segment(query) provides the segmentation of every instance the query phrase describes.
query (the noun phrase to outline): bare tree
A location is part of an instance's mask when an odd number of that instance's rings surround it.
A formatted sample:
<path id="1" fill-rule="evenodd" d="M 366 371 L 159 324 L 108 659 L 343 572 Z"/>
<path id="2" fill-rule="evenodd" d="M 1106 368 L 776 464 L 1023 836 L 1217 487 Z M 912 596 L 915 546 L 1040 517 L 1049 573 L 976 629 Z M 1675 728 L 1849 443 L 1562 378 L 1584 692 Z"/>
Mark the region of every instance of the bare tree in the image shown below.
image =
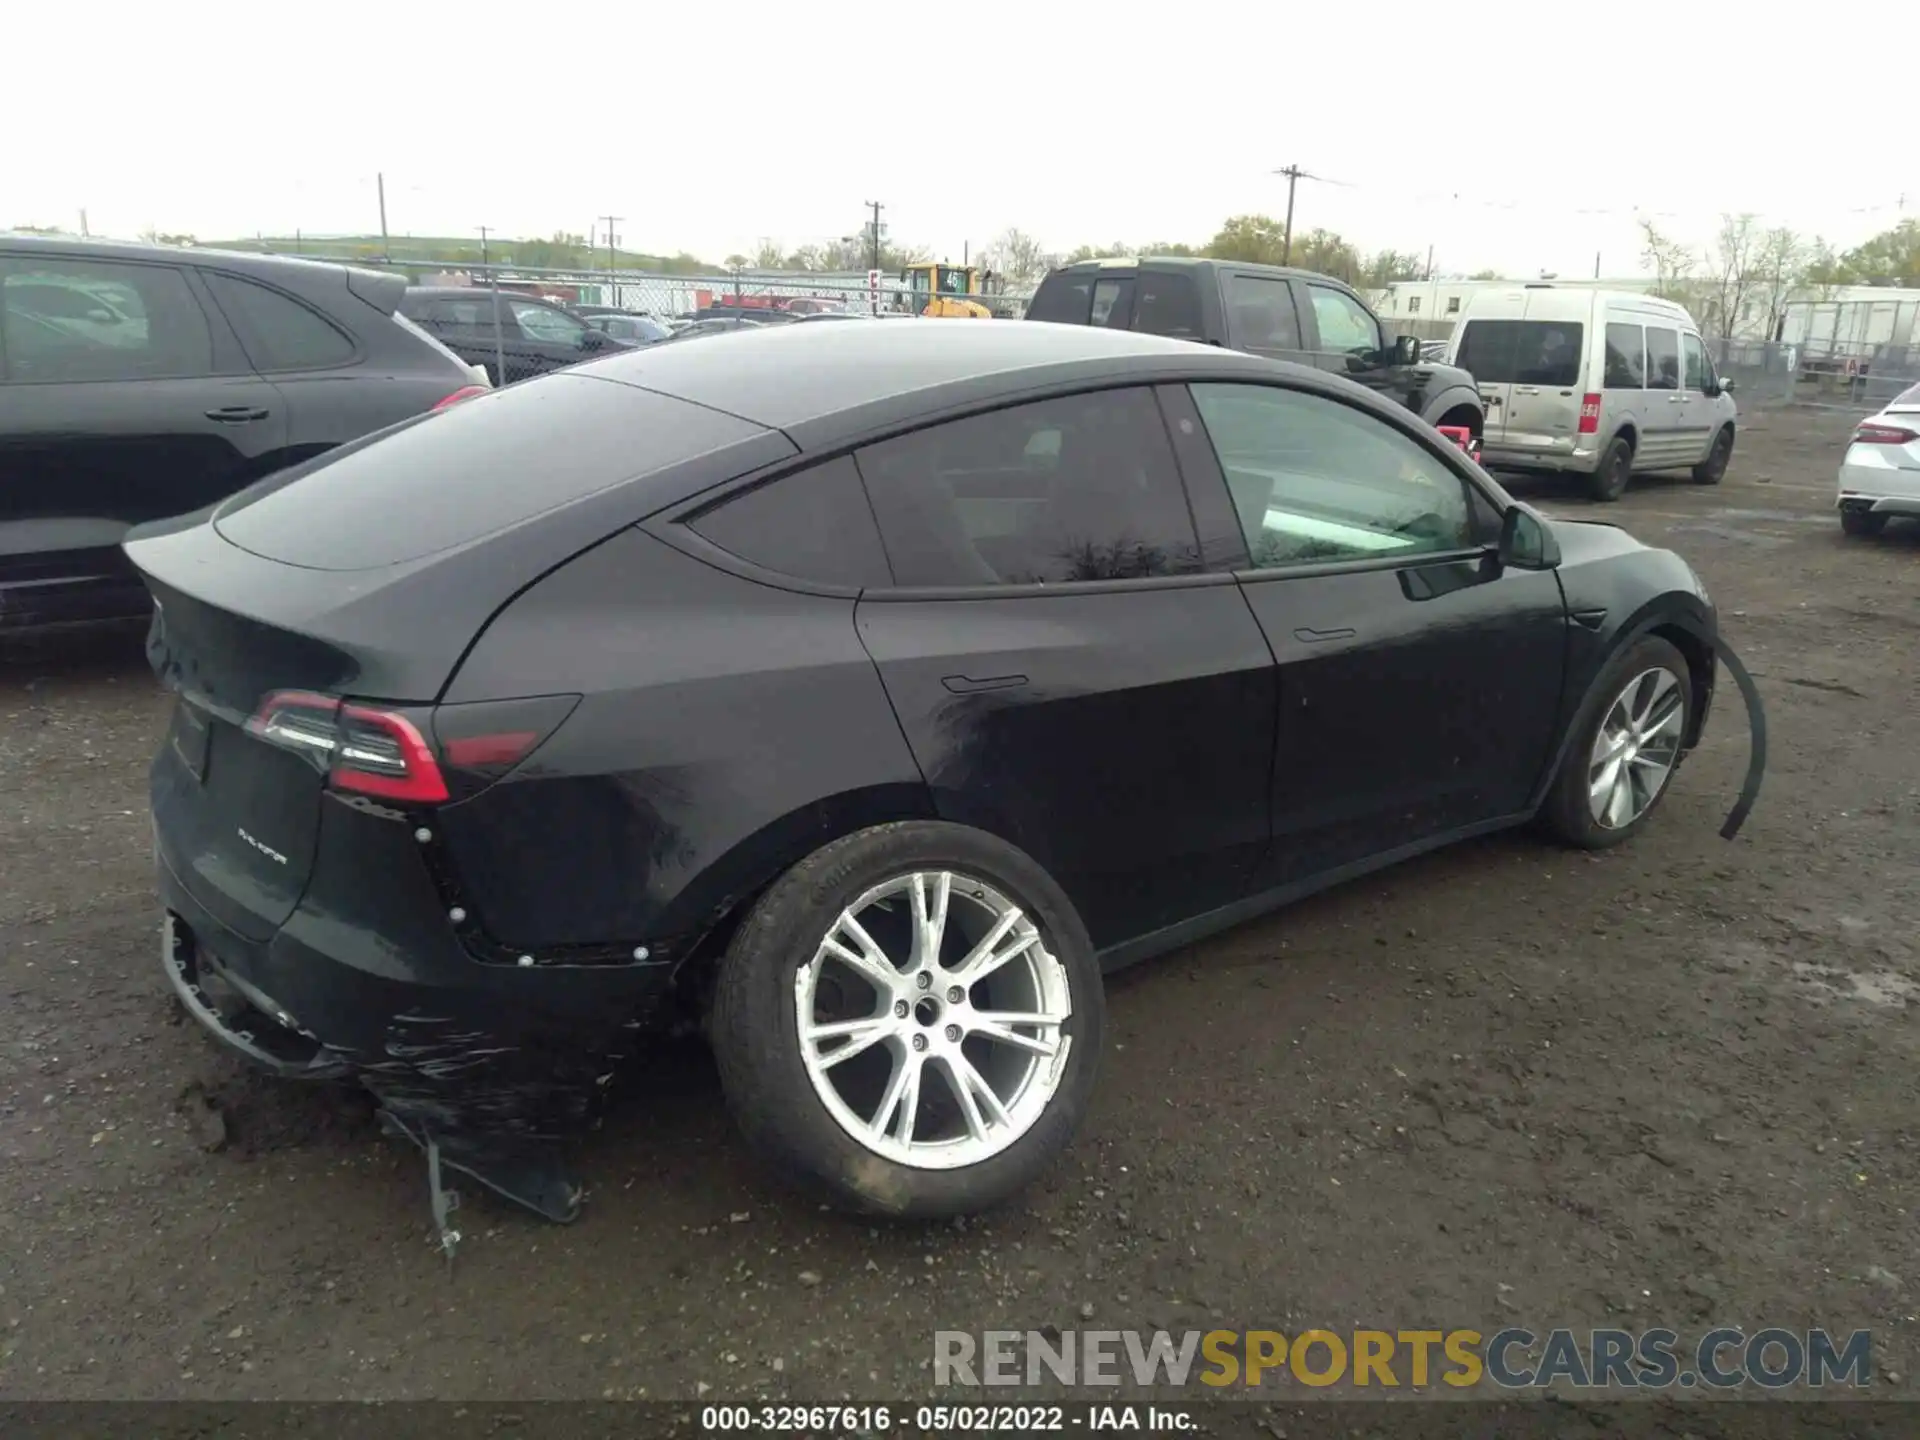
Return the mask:
<path id="1" fill-rule="evenodd" d="M 1757 227 L 1754 214 L 1746 213 L 1737 215 L 1723 214 L 1711 254 L 1711 270 L 1705 290 L 1708 329 L 1722 337 L 1734 335 L 1744 320 L 1752 293 L 1762 273 L 1762 254 L 1765 243 L 1764 233 Z"/>
<path id="2" fill-rule="evenodd" d="M 1640 224 L 1643 237 L 1642 259 L 1655 275 L 1654 294 L 1658 297 L 1677 300 L 1683 303 L 1692 298 L 1698 282 L 1698 259 L 1688 247 L 1659 230 L 1651 220 L 1641 219 Z"/>
<path id="3" fill-rule="evenodd" d="M 1804 285 L 1813 255 L 1813 248 L 1788 227 L 1776 227 L 1768 230 L 1760 242 L 1756 266 L 1757 293 L 1766 310 L 1766 340 L 1773 340 L 1779 334 L 1785 306 Z"/>
<path id="4" fill-rule="evenodd" d="M 1038 241 L 1018 228 L 1009 228 L 990 244 L 987 254 L 990 259 L 990 267 L 1012 286 L 1024 288 L 1037 282 L 1046 271 L 1046 257 Z"/>

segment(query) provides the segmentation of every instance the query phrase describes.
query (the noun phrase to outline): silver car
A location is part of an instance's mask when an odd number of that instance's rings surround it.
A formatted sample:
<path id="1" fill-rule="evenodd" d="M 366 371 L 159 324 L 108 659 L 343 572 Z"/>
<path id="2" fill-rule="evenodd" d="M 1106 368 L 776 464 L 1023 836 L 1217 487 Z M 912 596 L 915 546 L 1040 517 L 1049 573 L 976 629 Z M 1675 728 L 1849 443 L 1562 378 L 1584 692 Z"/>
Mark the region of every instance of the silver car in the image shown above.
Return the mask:
<path id="1" fill-rule="evenodd" d="M 1920 383 L 1897 395 L 1884 409 L 1861 423 L 1855 430 L 1839 470 L 1837 501 L 1843 530 L 1849 535 L 1868 536 L 1878 535 L 1892 516 L 1920 517 Z"/>

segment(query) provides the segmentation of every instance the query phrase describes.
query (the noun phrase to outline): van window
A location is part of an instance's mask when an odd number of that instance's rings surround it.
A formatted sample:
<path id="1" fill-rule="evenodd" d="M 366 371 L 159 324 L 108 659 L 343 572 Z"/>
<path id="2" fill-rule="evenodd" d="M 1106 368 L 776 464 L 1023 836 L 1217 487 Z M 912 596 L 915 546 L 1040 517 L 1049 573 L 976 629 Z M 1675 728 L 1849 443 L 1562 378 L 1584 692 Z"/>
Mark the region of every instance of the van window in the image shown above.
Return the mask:
<path id="1" fill-rule="evenodd" d="M 1680 388 L 1680 366 L 1678 334 L 1675 330 L 1650 326 L 1646 329 L 1647 359 L 1647 389 L 1676 390 Z"/>
<path id="2" fill-rule="evenodd" d="M 1604 382 L 1606 390 L 1638 390 L 1645 387 L 1645 341 L 1643 328 L 1638 325 L 1614 322 L 1607 325 Z"/>
<path id="3" fill-rule="evenodd" d="M 1685 389 L 1703 392 L 1706 388 L 1708 365 L 1703 343 L 1698 335 L 1687 333 L 1682 335 Z"/>
<path id="4" fill-rule="evenodd" d="M 1464 326 L 1457 363 L 1482 383 L 1534 385 L 1573 389 L 1580 381 L 1584 326 L 1577 322 L 1543 321 L 1471 320 Z"/>

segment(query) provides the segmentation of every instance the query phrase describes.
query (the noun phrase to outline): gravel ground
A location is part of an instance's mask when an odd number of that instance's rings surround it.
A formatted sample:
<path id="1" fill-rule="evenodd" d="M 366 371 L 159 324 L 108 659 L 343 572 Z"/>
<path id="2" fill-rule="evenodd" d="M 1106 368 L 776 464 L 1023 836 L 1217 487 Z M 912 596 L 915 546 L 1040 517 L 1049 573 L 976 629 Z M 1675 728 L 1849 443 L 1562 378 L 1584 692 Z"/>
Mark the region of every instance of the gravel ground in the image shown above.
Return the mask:
<path id="1" fill-rule="evenodd" d="M 729 1127 L 709 1060 L 690 1045 L 649 1056 L 580 1158 L 592 1186 L 586 1218 L 566 1230 L 470 1195 L 452 1268 L 431 1245 L 423 1163 L 378 1130 L 354 1093 L 262 1081 L 217 1051 L 172 1005 L 159 972 L 143 777 L 165 713 L 131 634 L 97 633 L 10 652 L 0 677 L 0 1388 L 6 1398 L 877 1398 L 927 1394 L 935 1329 L 1592 1326 L 1872 1327 L 1880 1383 L 1911 1396 L 1920 1272 L 1916 1227 L 1916 797 L 1920 779 L 1920 530 L 1898 527 L 1877 542 L 1843 541 L 1829 505 L 1846 416 L 1784 411 L 1751 418 L 1722 487 L 1644 481 L 1605 516 L 1693 561 L 1769 702 L 1774 754 L 1761 804 L 1736 843 L 1716 837 L 1746 765 L 1747 733 L 1733 686 L 1649 833 L 1605 856 L 1569 855 L 1515 835 L 1469 844 L 1346 887 L 1114 980 L 1107 1065 L 1090 1123 L 1044 1183 L 1012 1208 L 964 1227 L 875 1227 L 825 1214 L 767 1184 Z M 1593 513 L 1564 486 L 1515 485 L 1555 514 Z"/>

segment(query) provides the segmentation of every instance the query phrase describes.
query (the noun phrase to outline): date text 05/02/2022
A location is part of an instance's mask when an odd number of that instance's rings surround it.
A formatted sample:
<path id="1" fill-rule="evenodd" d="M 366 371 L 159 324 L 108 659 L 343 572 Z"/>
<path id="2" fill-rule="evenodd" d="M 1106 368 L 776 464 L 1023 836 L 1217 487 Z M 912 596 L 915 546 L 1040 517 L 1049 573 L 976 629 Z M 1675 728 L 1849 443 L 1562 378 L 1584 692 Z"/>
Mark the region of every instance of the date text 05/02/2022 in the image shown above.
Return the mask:
<path id="1" fill-rule="evenodd" d="M 1086 1405 L 1037 1404 L 883 1405 L 706 1405 L 700 1412 L 701 1431 L 708 1434 L 876 1435 L 896 1429 L 910 1434 L 1012 1434 L 1138 1432 L 1169 1434 L 1198 1431 L 1198 1422 L 1187 1409 L 1144 1403 L 1114 1403 Z"/>

